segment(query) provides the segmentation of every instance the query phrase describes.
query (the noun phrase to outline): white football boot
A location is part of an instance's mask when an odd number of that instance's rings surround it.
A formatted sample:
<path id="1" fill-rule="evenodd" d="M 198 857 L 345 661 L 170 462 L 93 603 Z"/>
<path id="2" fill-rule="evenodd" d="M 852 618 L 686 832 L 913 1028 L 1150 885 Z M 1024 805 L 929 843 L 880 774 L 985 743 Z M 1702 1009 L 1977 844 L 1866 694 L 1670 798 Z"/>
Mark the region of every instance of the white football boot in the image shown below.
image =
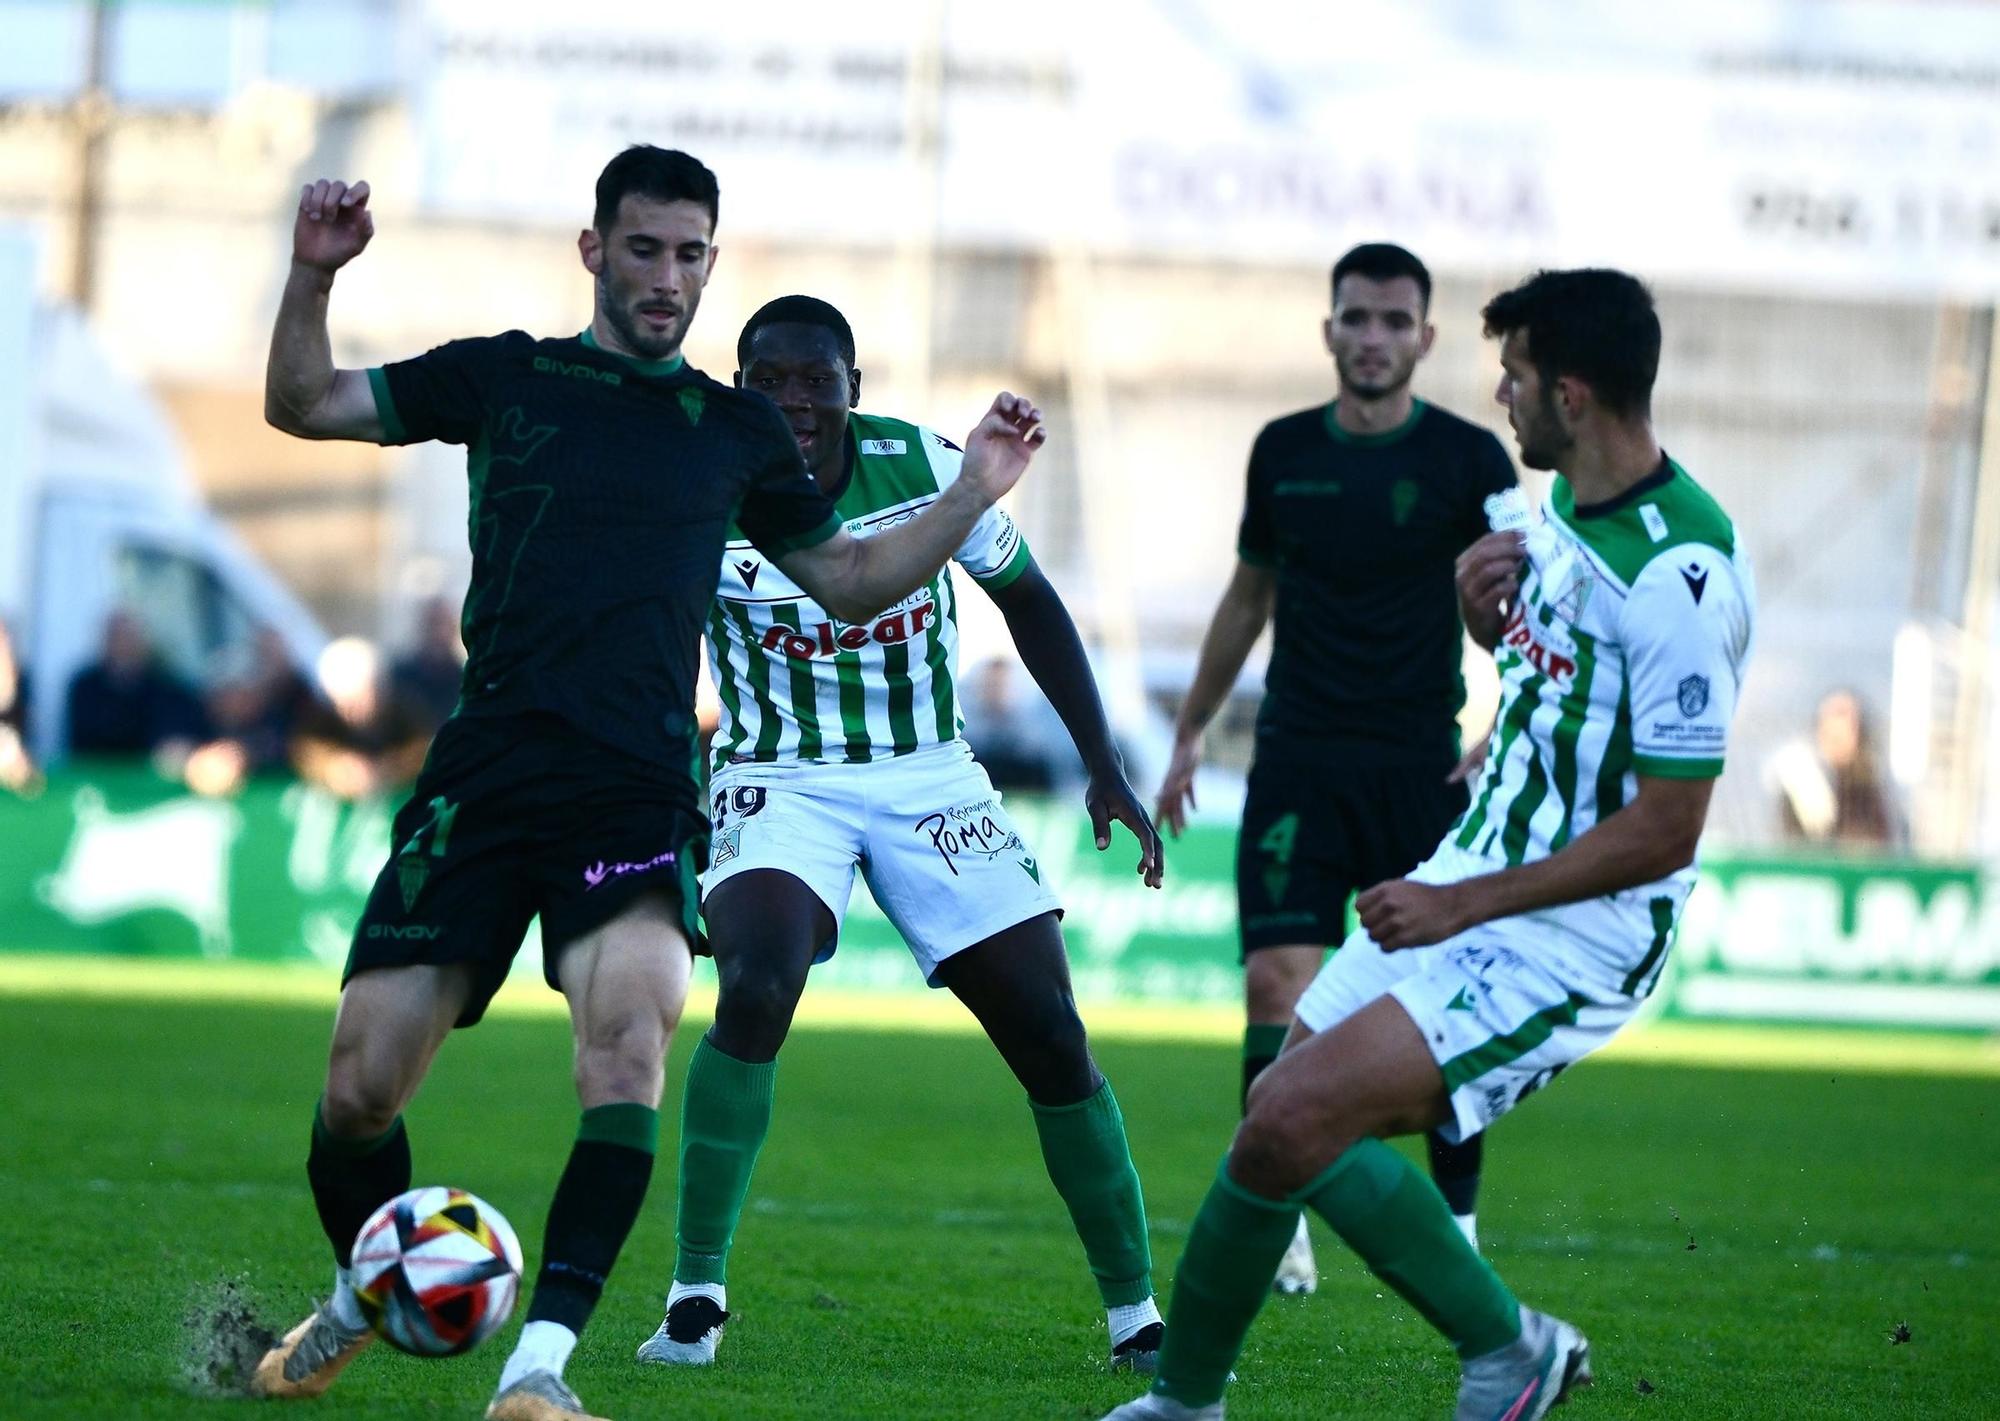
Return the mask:
<path id="1" fill-rule="evenodd" d="M 685 1366 L 705 1366 L 713 1363 L 724 1326 L 730 1315 L 715 1299 L 704 1294 L 689 1294 L 671 1303 L 660 1327 L 637 1351 L 637 1361 L 654 1364 Z"/>
<path id="2" fill-rule="evenodd" d="M 1281 1295 L 1308 1295 L 1316 1292 L 1318 1277 L 1315 1258 L 1305 1218 L 1302 1213 L 1295 1234 L 1280 1262 L 1273 1283 L 1274 1290 Z"/>

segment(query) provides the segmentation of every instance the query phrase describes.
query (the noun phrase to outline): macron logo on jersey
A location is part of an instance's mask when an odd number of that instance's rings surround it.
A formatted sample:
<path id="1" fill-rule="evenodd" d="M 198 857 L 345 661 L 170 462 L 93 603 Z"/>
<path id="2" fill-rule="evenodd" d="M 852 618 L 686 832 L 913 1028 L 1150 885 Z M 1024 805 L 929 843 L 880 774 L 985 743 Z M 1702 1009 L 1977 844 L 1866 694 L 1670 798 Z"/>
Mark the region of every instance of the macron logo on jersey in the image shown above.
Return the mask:
<path id="1" fill-rule="evenodd" d="M 859 442 L 860 454 L 872 456 L 898 456 L 907 454 L 907 442 L 902 439 L 867 439 Z"/>

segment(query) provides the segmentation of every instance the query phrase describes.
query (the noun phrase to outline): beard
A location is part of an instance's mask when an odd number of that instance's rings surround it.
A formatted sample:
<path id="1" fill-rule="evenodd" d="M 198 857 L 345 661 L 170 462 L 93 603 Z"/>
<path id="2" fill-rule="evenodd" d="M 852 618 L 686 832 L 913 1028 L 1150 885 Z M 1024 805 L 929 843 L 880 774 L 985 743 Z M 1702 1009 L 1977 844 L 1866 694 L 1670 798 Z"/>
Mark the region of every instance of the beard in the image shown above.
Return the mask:
<path id="1" fill-rule="evenodd" d="M 1522 463 L 1528 468 L 1544 471 L 1556 471 L 1563 456 L 1574 447 L 1574 437 L 1564 428 L 1551 396 L 1544 393 L 1531 423 L 1516 422 L 1515 430 Z"/>
<path id="2" fill-rule="evenodd" d="M 1353 369 L 1348 361 L 1336 359 L 1336 368 L 1342 387 L 1355 398 L 1363 400 L 1376 400 L 1394 394 L 1407 386 L 1413 377 L 1415 360 L 1399 365 L 1393 362 L 1383 374 L 1372 379 L 1361 376 Z"/>
<path id="3" fill-rule="evenodd" d="M 627 302 L 614 290 L 608 270 L 598 274 L 596 281 L 598 307 L 626 349 L 643 359 L 654 360 L 668 358 L 678 350 L 692 321 L 698 294 L 684 306 L 677 322 L 663 333 L 656 333 L 640 322 L 635 313 L 637 302 Z"/>

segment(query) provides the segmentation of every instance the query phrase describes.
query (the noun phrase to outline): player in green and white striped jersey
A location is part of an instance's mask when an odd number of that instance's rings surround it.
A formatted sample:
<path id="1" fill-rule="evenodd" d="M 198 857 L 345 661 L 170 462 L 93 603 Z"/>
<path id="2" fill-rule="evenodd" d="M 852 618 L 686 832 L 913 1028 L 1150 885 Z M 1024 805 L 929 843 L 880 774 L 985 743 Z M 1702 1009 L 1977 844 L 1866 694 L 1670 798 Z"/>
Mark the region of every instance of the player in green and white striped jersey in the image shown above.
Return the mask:
<path id="1" fill-rule="evenodd" d="M 838 623 L 737 529 L 730 532 L 707 640 L 722 714 L 710 761 L 716 772 L 736 763 L 871 763 L 958 741 L 963 725 L 955 687 L 957 624 L 954 584 L 948 569 L 865 625 Z M 852 413 L 847 420 L 854 456 L 827 489 L 849 533 L 861 538 L 911 520 L 956 478 L 963 455 L 957 446 L 933 431 L 895 419 Z M 1000 594 L 1035 565 L 1010 515 L 996 506 L 985 513 L 953 560 L 990 594 Z"/>
<path id="2" fill-rule="evenodd" d="M 1071 994 L 1057 899 L 963 739 L 955 687 L 956 593 L 949 570 L 864 625 L 837 621 L 748 541 L 731 534 L 709 625 L 709 654 L 722 709 L 710 784 L 713 837 L 702 906 L 721 984 L 714 1024 L 690 1062 L 684 1104 L 676 1262 L 665 1321 L 638 1353 L 644 1361 L 697 1366 L 712 1361 L 726 1317 L 725 1267 L 757 1154 L 769 1129 L 776 1061 L 811 964 L 832 954 L 857 870 L 904 937 L 930 985 L 950 988 L 975 1015 L 1027 1092 L 1050 1176 L 1070 1212 L 1106 1309 L 1112 1367 L 1150 1371 L 1162 1330 L 1152 1291 L 1143 1202 L 1117 1102 L 1093 1061 Z M 861 378 L 847 321 L 828 303 L 795 295 L 768 304 L 751 318 L 739 343 L 738 385 L 770 396 L 791 426 L 807 466 L 857 540 L 914 518 L 958 478 L 962 454 L 949 440 L 911 423 L 856 413 Z M 1141 840 L 1139 871 L 1156 888 L 1162 871 L 1158 836 L 1124 776 L 1073 621 L 1006 514 L 994 508 L 975 525 L 954 559 L 1002 609 L 1022 661 L 1066 722 L 1091 778 L 1086 800 L 1102 850 L 1115 818 Z"/>
<path id="3" fill-rule="evenodd" d="M 1588 1343 L 1573 1325 L 1521 1305 L 1458 1231 L 1439 1192 L 1383 1141 L 1430 1128 L 1457 1139 L 1485 1127 L 1615 1034 L 1655 984 L 1683 901 L 1748 659 L 1754 611 L 1753 579 L 1730 519 L 1656 443 L 1649 408 L 1662 338 L 1649 292 L 1620 271 L 1544 271 L 1485 307 L 1487 334 L 1502 338 L 1500 388 L 1525 464 L 1559 474 L 1543 518 L 1485 536 L 1459 559 L 1456 581 L 1468 630 L 1496 653 L 1503 691 L 1491 749 L 1467 810 L 1424 865 L 1357 897 L 1360 926 L 1302 996 L 1287 1049 L 1260 1079 L 1231 1153 L 1189 1233 L 1154 1389 L 1106 1421 L 1219 1419 L 1227 1377 L 1303 1208 L 1310 1207 L 1452 1342 L 1462 1364 L 1458 1421 L 1533 1421 L 1590 1377 Z"/>

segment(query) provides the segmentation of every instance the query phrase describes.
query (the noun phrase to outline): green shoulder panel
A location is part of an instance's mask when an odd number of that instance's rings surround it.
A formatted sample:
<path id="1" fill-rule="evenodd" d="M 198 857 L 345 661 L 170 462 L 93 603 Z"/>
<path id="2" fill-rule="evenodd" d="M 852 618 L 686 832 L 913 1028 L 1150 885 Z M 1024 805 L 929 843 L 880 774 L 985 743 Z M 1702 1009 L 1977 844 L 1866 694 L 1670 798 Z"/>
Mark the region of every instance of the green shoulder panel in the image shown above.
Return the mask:
<path id="1" fill-rule="evenodd" d="M 386 443 L 399 446 L 408 442 L 407 434 L 394 400 L 385 371 L 379 367 L 369 367 L 366 372 L 378 418 L 384 429 Z"/>
<path id="2" fill-rule="evenodd" d="M 1732 558 L 1735 553 L 1734 525 L 1716 500 L 1677 464 L 1669 462 L 1674 475 L 1664 486 L 1605 516 L 1577 518 L 1573 492 L 1566 479 L 1556 478 L 1549 503 L 1558 517 L 1628 589 L 1634 584 L 1647 565 L 1662 554 L 1689 543 L 1709 546 Z"/>
<path id="3" fill-rule="evenodd" d="M 849 430 L 857 452 L 854 476 L 836 504 L 841 519 L 853 519 L 939 493 L 939 484 L 926 446 L 931 436 L 916 424 L 893 418 L 857 413 L 850 417 Z"/>

